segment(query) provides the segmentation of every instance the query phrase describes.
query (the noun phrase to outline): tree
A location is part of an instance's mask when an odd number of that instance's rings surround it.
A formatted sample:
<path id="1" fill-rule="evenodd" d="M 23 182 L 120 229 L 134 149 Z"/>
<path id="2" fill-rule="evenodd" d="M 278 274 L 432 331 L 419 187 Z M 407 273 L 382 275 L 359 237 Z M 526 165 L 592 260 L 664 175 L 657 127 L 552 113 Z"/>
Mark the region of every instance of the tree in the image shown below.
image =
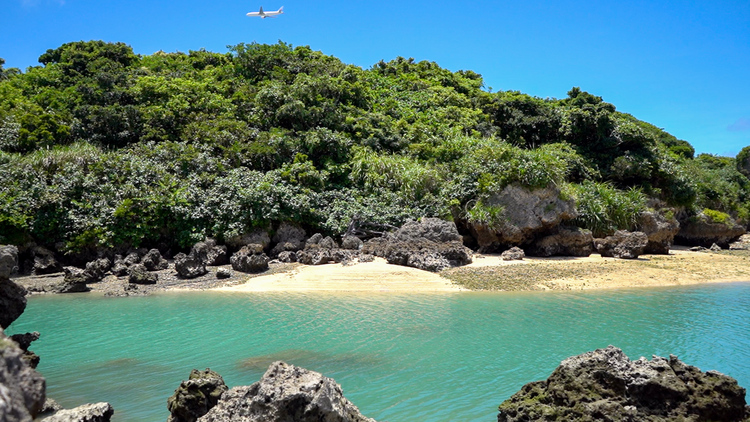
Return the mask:
<path id="1" fill-rule="evenodd" d="M 746 146 L 737 154 L 736 158 L 736 162 L 737 170 L 744 175 L 750 179 L 750 146 Z"/>

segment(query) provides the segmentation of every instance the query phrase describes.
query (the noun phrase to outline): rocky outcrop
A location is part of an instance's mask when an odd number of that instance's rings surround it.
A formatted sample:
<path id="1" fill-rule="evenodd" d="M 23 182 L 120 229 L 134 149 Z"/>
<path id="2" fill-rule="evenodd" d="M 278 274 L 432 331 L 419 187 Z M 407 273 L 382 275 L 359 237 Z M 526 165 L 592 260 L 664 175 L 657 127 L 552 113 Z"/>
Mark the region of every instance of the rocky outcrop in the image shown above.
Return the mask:
<path id="1" fill-rule="evenodd" d="M 25 297 L 27 293 L 26 289 L 7 279 L 0 278 L 0 327 L 6 328 L 22 314 L 25 309 L 27 301 Z"/>
<path id="2" fill-rule="evenodd" d="M 15 342 L 24 353 L 23 358 L 29 365 L 31 368 L 36 369 L 40 361 L 40 357 L 34 352 L 29 350 L 30 344 L 40 338 L 40 332 L 31 332 L 33 333 L 16 334 L 11 336 L 10 339 Z"/>
<path id="3" fill-rule="evenodd" d="M 304 229 L 290 223 L 283 222 L 278 228 L 272 240 L 275 245 L 269 254 L 273 257 L 277 257 L 280 253 L 285 251 L 294 252 L 304 249 L 306 236 Z"/>
<path id="4" fill-rule="evenodd" d="M 178 253 L 174 258 L 174 268 L 181 278 L 192 279 L 207 274 L 208 270 L 206 268 L 204 261 L 201 257 L 197 256 L 191 252 L 190 254 Z"/>
<path id="5" fill-rule="evenodd" d="M 417 221 L 411 221 L 406 223 L 394 233 L 389 233 L 382 237 L 369 240 L 363 245 L 361 253 L 383 257 L 391 264 L 402 265 L 435 272 L 448 268 L 465 265 L 472 262 L 472 251 L 462 245 L 462 237 L 458 232 L 454 223 L 434 218 L 424 218 Z"/>
<path id="6" fill-rule="evenodd" d="M 48 249 L 41 246 L 36 246 L 31 249 L 32 259 L 33 260 L 32 269 L 33 274 L 37 275 L 57 273 L 62 271 L 62 265 L 57 260 L 53 252 Z"/>
<path id="7" fill-rule="evenodd" d="M 552 256 L 567 256 L 588 257 L 594 250 L 594 239 L 590 230 L 574 227 L 564 227 L 560 226 L 553 230 L 552 234 L 539 238 L 530 246 L 526 248 L 531 256 L 547 257 Z"/>
<path id="8" fill-rule="evenodd" d="M 18 261 L 18 249 L 14 246 L 0 246 L 0 328 L 6 328 L 22 314 L 26 307 L 27 301 L 25 297 L 27 293 L 26 289 L 10 280 L 9 277 L 17 267 Z"/>
<path id="9" fill-rule="evenodd" d="M 5 336 L 2 330 L 0 330 L 0 421 L 7 422 L 29 422 L 41 412 L 45 401 L 45 380 L 40 374 L 30 367 L 23 357 L 24 352 L 17 344 Z"/>
<path id="10" fill-rule="evenodd" d="M 15 246 L 9 245 L 0 245 L 0 279 L 9 279 L 11 274 L 18 270 L 18 250 Z"/>
<path id="11" fill-rule="evenodd" d="M 525 254 L 524 250 L 518 247 L 513 247 L 501 253 L 501 259 L 504 261 L 518 260 L 522 260 L 525 258 Z"/>
<path id="12" fill-rule="evenodd" d="M 214 239 L 208 238 L 205 241 L 196 243 L 192 248 L 189 254 L 201 259 L 206 266 L 217 266 L 224 265 L 229 263 L 229 258 L 227 252 L 227 247 L 224 245 L 218 245 Z"/>
<path id="13" fill-rule="evenodd" d="M 226 239 L 225 243 L 230 247 L 236 250 L 246 245 L 251 244 L 260 244 L 264 249 L 268 247 L 271 241 L 271 240 L 268 234 L 265 230 L 257 230 L 251 233 L 235 236 Z"/>
<path id="14" fill-rule="evenodd" d="M 750 250 L 750 234 L 745 234 L 740 237 L 737 241 L 730 243 L 728 248 L 731 250 Z"/>
<path id="15" fill-rule="evenodd" d="M 247 245 L 243 247 L 230 258 L 232 268 L 236 271 L 248 273 L 256 273 L 264 271 L 268 269 L 269 258 L 262 252 L 262 248 L 260 249 L 251 247 L 251 245 Z"/>
<path id="16" fill-rule="evenodd" d="M 112 268 L 112 262 L 107 258 L 100 258 L 89 262 L 85 264 L 86 282 L 87 284 L 94 283 L 101 281 L 105 276 L 108 271 Z"/>
<path id="17" fill-rule="evenodd" d="M 58 285 L 56 293 L 72 293 L 87 292 L 91 289 L 87 287 L 86 283 L 89 277 L 86 271 L 76 267 L 64 267 L 64 277 L 63 282 Z"/>
<path id="18" fill-rule="evenodd" d="M 341 248 L 348 250 L 353 250 L 357 251 L 361 249 L 363 245 L 363 241 L 359 238 L 352 235 L 348 235 L 343 237 L 341 244 Z"/>
<path id="19" fill-rule="evenodd" d="M 674 217 L 666 218 L 662 213 L 647 211 L 640 214 L 637 226 L 640 231 L 647 235 L 648 239 L 648 243 L 644 250 L 644 253 L 651 254 L 669 254 L 669 250 L 673 243 L 675 235 L 680 231 L 680 224 Z"/>
<path id="20" fill-rule="evenodd" d="M 101 402 L 102 403 L 88 404 L 71 409 L 67 409 L 61 410 L 43 420 L 42 422 L 109 422 L 114 414 L 114 409 L 109 403 Z"/>
<path id="21" fill-rule="evenodd" d="M 631 232 L 620 230 L 612 235 L 602 239 L 594 239 L 594 244 L 599 254 L 603 257 L 612 257 L 624 259 L 634 259 L 644 253 L 645 248 L 648 243 L 648 238 L 643 232 Z"/>
<path id="22" fill-rule="evenodd" d="M 140 263 L 149 271 L 157 271 L 167 269 L 169 264 L 167 260 L 163 258 L 163 257 L 158 249 L 151 249 L 142 257 Z"/>
<path id="23" fill-rule="evenodd" d="M 481 251 L 489 252 L 513 246 L 518 246 L 527 244 L 540 234 L 551 230 L 565 221 L 571 220 L 578 216 L 573 199 L 565 200 L 560 197 L 560 191 L 555 187 L 531 190 L 514 184 L 506 187 L 500 192 L 489 197 L 484 204 L 491 207 L 500 207 L 503 211 L 503 218 L 501 222 L 495 225 L 479 224 L 469 224 L 469 228 L 477 242 Z"/>
<path id="24" fill-rule="evenodd" d="M 217 373 L 207 368 L 206 371 L 192 370 L 188 380 L 182 382 L 173 395 L 167 400 L 167 406 L 170 414 L 167 422 L 195 422 L 217 404 L 223 393 L 227 391 L 228 389 L 222 377 Z"/>
<path id="25" fill-rule="evenodd" d="M 251 386 L 236 387 L 224 393 L 218 404 L 198 420 L 202 422 L 365 422 L 375 422 L 374 420 L 361 415 L 357 407 L 344 397 L 341 387 L 333 380 L 318 373 L 281 362 L 274 362 L 260 380 Z"/>
<path id="26" fill-rule="evenodd" d="M 729 216 L 725 222 L 715 222 L 708 216 L 703 213 L 691 217 L 682 222 L 679 232 L 674 238 L 677 243 L 689 246 L 702 246 L 707 248 L 715 243 L 723 248 L 727 248 L 729 244 L 735 241 L 746 232 L 745 228 L 737 223 Z"/>
<path id="27" fill-rule="evenodd" d="M 611 346 L 564 360 L 547 380 L 529 383 L 499 406 L 498 422 L 573 421 L 745 421 L 750 415 L 750 410 L 745 401 L 745 390 L 732 378 L 714 371 L 702 372 L 697 368 L 687 365 L 672 355 L 668 359 L 654 356 L 651 362 L 643 357 L 633 362 L 618 348 Z"/>
<path id="28" fill-rule="evenodd" d="M 143 285 L 152 284 L 156 284 L 158 280 L 158 274 L 149 272 L 143 264 L 132 264 L 128 269 L 128 282 L 132 284 L 139 284 Z"/>

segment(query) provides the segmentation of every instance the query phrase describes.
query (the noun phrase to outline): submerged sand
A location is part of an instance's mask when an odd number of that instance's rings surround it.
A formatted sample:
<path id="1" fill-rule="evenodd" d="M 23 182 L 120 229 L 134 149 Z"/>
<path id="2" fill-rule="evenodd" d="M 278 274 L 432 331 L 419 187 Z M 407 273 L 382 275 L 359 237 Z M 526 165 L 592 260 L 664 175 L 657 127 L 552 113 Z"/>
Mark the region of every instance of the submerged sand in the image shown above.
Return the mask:
<path id="1" fill-rule="evenodd" d="M 574 290 L 669 286 L 734 281 L 750 281 L 750 254 L 746 251 L 714 253 L 708 252 L 694 252 L 681 248 L 675 248 L 667 255 L 644 255 L 634 260 L 604 258 L 597 254 L 582 258 L 565 257 L 539 258 L 530 257 L 520 261 L 502 261 L 498 255 L 475 255 L 473 264 L 452 269 L 437 274 L 412 268 L 387 264 L 382 258 L 373 262 L 344 265 L 332 264 L 317 266 L 300 265 L 289 271 L 254 277 L 241 284 L 222 287 L 215 290 L 246 292 L 283 291 L 436 292 L 455 292 L 465 290 L 497 290 L 508 291 L 531 290 Z"/>

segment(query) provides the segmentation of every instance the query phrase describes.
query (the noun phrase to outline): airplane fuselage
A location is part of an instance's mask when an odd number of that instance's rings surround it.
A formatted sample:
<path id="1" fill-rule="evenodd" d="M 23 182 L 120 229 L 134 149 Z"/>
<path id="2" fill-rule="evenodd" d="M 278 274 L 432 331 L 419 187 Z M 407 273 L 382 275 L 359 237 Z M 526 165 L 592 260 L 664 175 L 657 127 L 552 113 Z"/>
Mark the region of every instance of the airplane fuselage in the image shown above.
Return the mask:
<path id="1" fill-rule="evenodd" d="M 281 8 L 276 11 L 267 11 L 269 12 L 264 11 L 262 7 L 261 6 L 258 12 L 251 12 L 247 13 L 247 16 L 254 17 L 260 17 L 266 19 L 264 18 L 271 17 L 276 17 L 276 16 L 284 13 L 283 10 L 283 5 Z"/>

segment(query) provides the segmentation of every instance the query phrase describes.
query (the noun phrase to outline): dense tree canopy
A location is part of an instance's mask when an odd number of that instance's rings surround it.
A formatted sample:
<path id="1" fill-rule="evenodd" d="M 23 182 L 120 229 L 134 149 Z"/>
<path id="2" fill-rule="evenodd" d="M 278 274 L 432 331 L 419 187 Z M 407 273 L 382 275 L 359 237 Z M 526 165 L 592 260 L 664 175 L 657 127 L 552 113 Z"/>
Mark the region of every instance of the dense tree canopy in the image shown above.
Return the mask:
<path id="1" fill-rule="evenodd" d="M 629 214 L 605 221 L 580 219 L 579 224 L 605 233 L 634 224 L 628 215 L 653 205 L 673 207 L 685 216 L 705 208 L 725 212 L 747 223 L 750 216 L 747 150 L 735 159 L 696 154 L 690 144 L 618 110 L 599 97 L 573 87 L 564 99 L 543 99 L 512 91 L 491 93 L 484 89 L 481 75 L 470 71 L 451 72 L 433 63 L 400 57 L 362 69 L 316 51 L 279 42 L 274 45 L 238 44 L 223 55 L 203 50 L 138 56 L 124 43 L 70 42 L 39 56 L 40 65 L 21 72 L 0 66 L 0 242 L 18 243 L 29 240 L 50 244 L 63 243 L 68 250 L 125 243 L 133 246 L 162 243 L 186 246 L 208 235 L 225 238 L 278 221 L 294 221 L 312 229 L 340 235 L 354 215 L 377 222 L 396 224 L 421 216 L 439 216 L 470 220 L 493 219 L 493 211 L 482 205 L 486 196 L 514 182 L 532 188 L 553 184 L 574 195 L 582 209 L 590 209 L 603 198 L 628 204 Z"/>

